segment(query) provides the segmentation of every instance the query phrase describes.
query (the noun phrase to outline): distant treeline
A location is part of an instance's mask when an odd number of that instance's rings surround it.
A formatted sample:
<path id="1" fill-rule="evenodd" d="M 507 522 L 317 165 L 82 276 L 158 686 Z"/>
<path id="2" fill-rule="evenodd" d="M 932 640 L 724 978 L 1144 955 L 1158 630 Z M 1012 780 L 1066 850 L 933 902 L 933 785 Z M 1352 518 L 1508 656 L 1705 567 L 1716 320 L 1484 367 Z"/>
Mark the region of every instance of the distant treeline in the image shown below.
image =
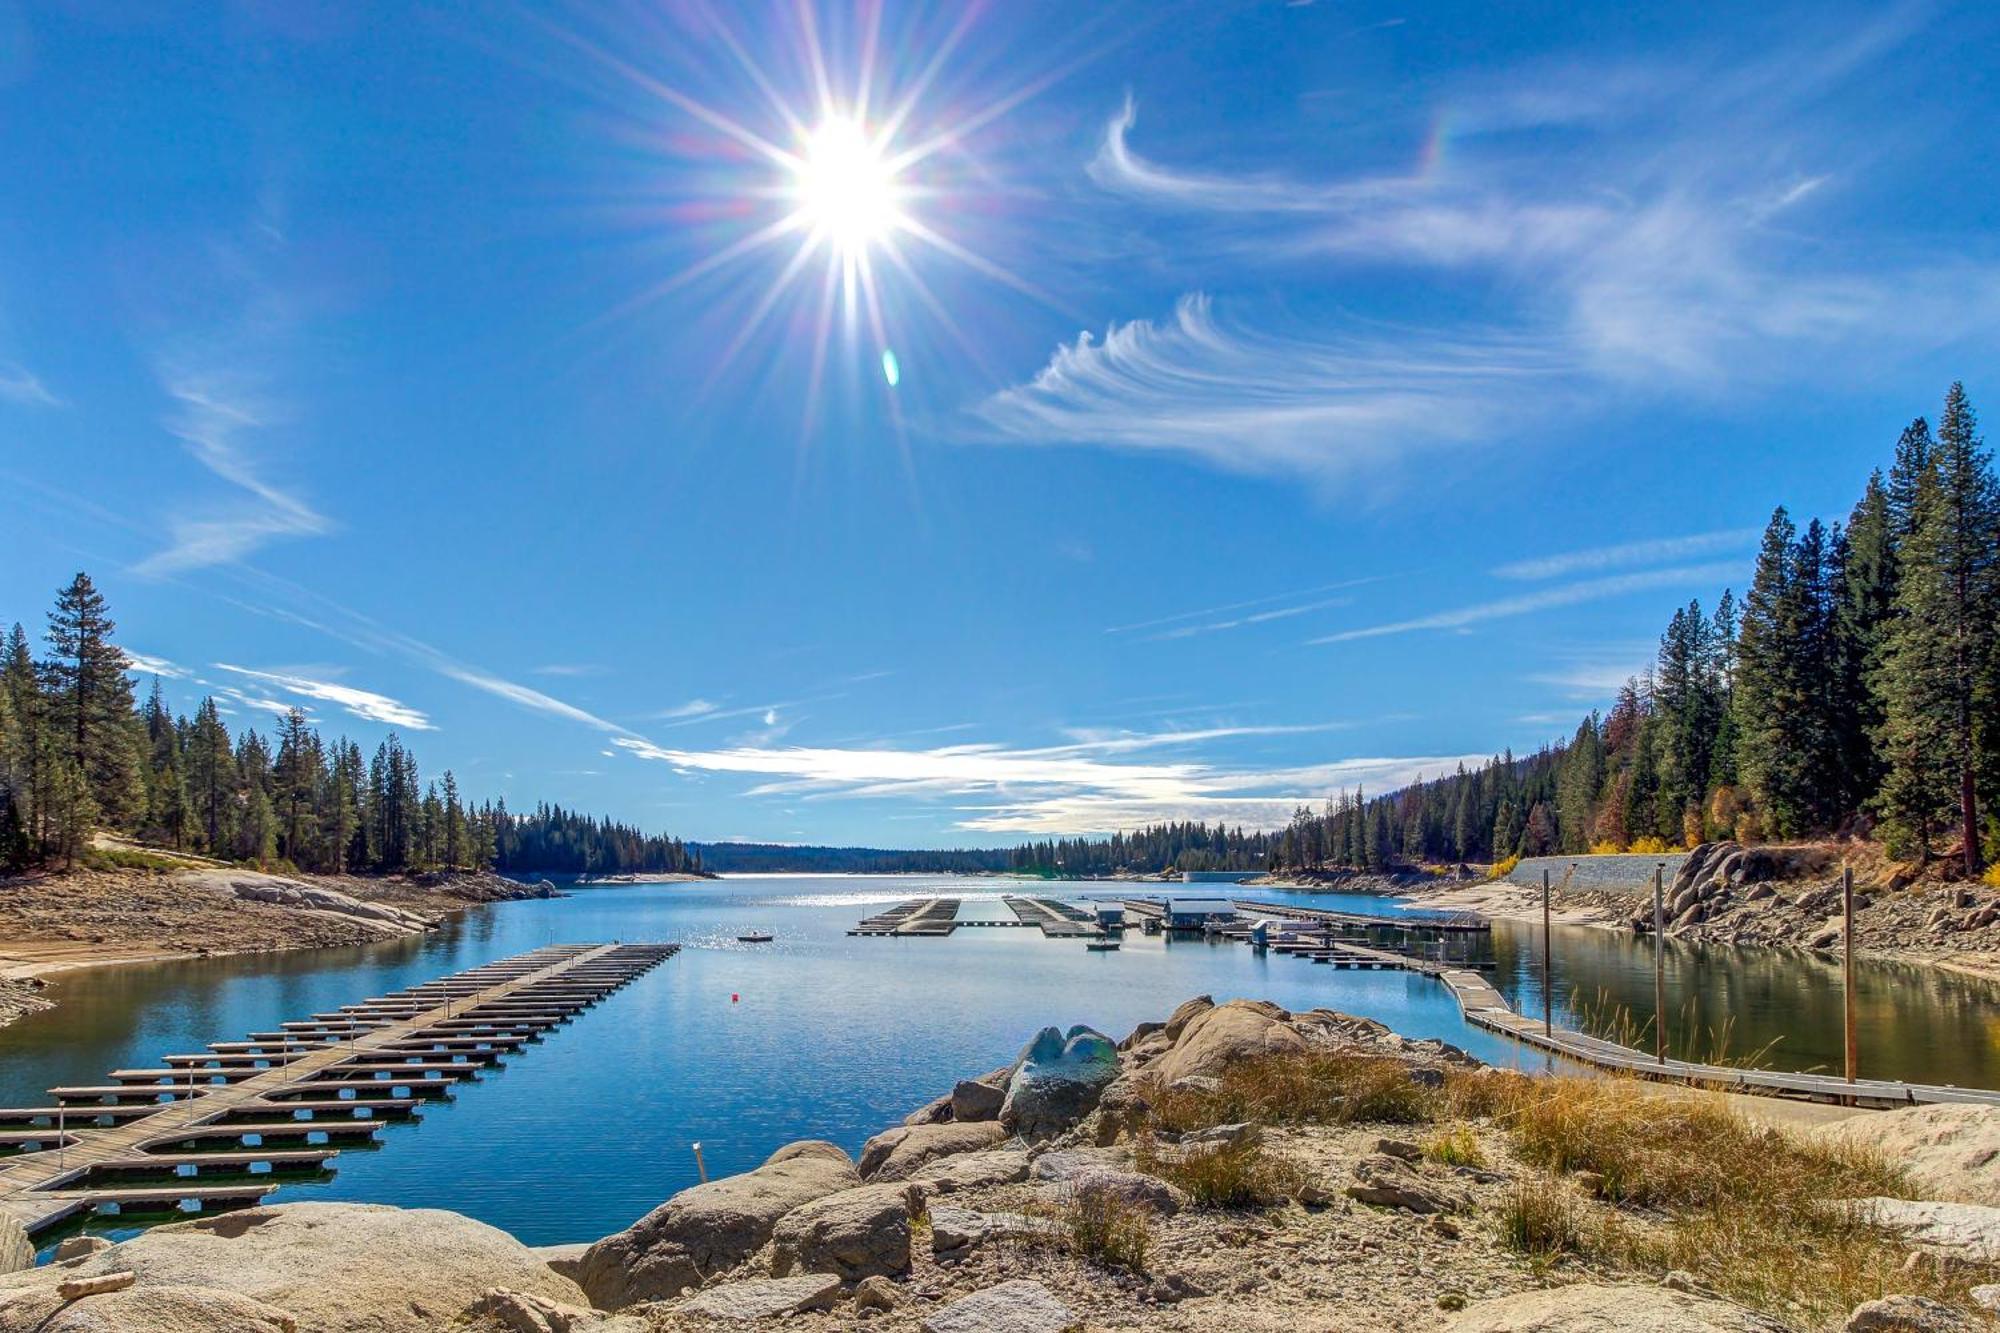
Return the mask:
<path id="1" fill-rule="evenodd" d="M 1275 842 L 1275 863 L 1286 867 L 1498 860 L 1514 855 L 1660 849 L 1716 838 L 1751 840 L 1879 830 L 1894 854 L 1925 859 L 1947 850 L 1969 876 L 2000 850 L 2000 593 L 2000 491 L 1962 386 L 1951 386 L 1936 432 L 1920 417 L 1901 433 L 1888 473 L 1874 472 L 1845 524 L 1811 520 L 1801 531 L 1780 507 L 1766 529 L 1751 585 L 1741 605 L 1725 590 L 1713 615 L 1694 602 L 1673 614 L 1650 672 L 1625 684 L 1608 714 L 1585 717 L 1570 740 L 1520 760 L 1511 755 L 1373 799 L 1343 794 L 1322 811 L 1301 809 Z"/>
<path id="2" fill-rule="evenodd" d="M 710 871 L 721 873 L 975 873 L 1008 870 L 1010 853 L 1005 850 L 967 849 L 902 850 L 859 847 L 806 846 L 770 843 L 718 842 L 689 845 Z"/>
<path id="3" fill-rule="evenodd" d="M 888 849 L 731 842 L 692 844 L 710 870 L 722 873 L 1005 873 L 1074 878 L 1104 877 L 1118 873 L 1154 873 L 1171 869 L 1240 869 L 1261 867 L 1271 845 L 1272 836 L 1194 822 L 1165 824 L 1103 839 L 1079 838 L 1052 840 L 994 849 Z"/>
<path id="4" fill-rule="evenodd" d="M 127 833 L 158 845 L 238 862 L 324 873 L 491 869 L 515 873 L 700 871 L 701 857 L 678 841 L 547 805 L 525 815 L 509 812 L 503 800 L 470 805 L 450 770 L 426 783 L 410 750 L 392 732 L 367 760 L 352 740 L 324 740 L 296 708 L 281 717 L 271 738 L 245 727 L 233 737 L 214 698 L 204 698 L 190 718 L 169 711 L 157 677 L 144 704 L 136 704 L 129 660 L 113 641 L 114 623 L 88 575 L 79 572 L 49 613 L 45 656 L 36 660 L 22 625 L 13 625 L 0 666 L 0 868 L 76 863 L 95 827 Z"/>

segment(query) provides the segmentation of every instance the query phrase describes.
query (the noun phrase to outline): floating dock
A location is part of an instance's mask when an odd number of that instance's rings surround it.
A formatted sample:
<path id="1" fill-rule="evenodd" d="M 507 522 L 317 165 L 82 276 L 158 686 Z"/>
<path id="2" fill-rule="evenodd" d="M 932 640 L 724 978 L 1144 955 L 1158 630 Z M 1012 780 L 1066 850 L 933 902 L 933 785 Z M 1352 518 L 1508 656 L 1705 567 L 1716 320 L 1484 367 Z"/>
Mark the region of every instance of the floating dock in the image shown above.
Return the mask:
<path id="1" fill-rule="evenodd" d="M 1003 902 L 1023 924 L 1039 927 L 1046 938 L 1100 938 L 1106 934 L 1094 914 L 1053 898 L 1008 895 L 1003 897 Z"/>
<path id="2" fill-rule="evenodd" d="M 216 1042 L 205 1052 L 164 1056 L 160 1067 L 114 1070 L 108 1083 L 51 1088 L 52 1105 L 0 1110 L 0 1212 L 19 1220 L 30 1235 L 91 1212 L 191 1212 L 253 1204 L 275 1190 L 284 1177 L 324 1171 L 339 1142 L 371 1139 L 386 1120 L 415 1117 L 422 1100 L 448 1097 L 453 1086 L 624 986 L 679 950 L 675 944 L 553 945 L 239 1040 Z"/>
<path id="3" fill-rule="evenodd" d="M 907 900 L 875 916 L 863 920 L 847 934 L 869 936 L 949 936 L 960 923 L 955 919 L 962 900 L 956 898 L 922 898 Z"/>

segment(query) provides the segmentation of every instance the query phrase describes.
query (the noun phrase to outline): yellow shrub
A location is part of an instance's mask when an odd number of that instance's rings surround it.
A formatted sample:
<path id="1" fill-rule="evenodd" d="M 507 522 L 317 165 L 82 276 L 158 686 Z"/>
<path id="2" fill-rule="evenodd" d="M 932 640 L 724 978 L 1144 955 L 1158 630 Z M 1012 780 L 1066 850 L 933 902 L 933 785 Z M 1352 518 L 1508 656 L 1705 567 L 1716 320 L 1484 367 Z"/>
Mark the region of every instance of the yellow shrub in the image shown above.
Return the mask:
<path id="1" fill-rule="evenodd" d="M 2000 862 L 1988 867 L 1980 880 L 1985 886 L 2000 888 Z"/>
<path id="2" fill-rule="evenodd" d="M 1663 854 L 1670 850 L 1664 840 L 1654 835 L 1648 835 L 1637 839 L 1633 842 L 1628 850 L 1634 854 Z"/>
<path id="3" fill-rule="evenodd" d="M 1612 839 L 1602 839 L 1591 844 L 1588 849 L 1590 855 L 1602 855 L 1621 854 L 1627 850 L 1623 845 Z"/>
<path id="4" fill-rule="evenodd" d="M 1517 853 L 1493 864 L 1489 869 L 1488 879 L 1495 880 L 1504 878 L 1512 872 L 1518 865 L 1521 858 Z"/>

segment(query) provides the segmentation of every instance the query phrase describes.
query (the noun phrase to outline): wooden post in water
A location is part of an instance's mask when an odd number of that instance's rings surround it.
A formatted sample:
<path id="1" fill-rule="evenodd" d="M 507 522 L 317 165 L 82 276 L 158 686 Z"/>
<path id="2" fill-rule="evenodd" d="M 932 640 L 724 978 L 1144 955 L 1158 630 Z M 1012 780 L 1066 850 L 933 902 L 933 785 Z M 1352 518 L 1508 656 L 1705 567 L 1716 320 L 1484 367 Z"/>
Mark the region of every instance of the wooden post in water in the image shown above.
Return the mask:
<path id="1" fill-rule="evenodd" d="M 1543 871 L 1543 926 L 1542 983 L 1545 1036 L 1552 1036 L 1551 947 L 1552 934 L 1551 930 L 1550 871 L 1545 867 Z"/>
<path id="2" fill-rule="evenodd" d="M 1858 1043 L 1856 1023 L 1854 967 L 1853 874 L 1851 866 L 1843 866 L 1844 1003 L 1844 1029 L 1845 1075 L 1849 1083 L 1855 1082 L 1858 1076 Z"/>
<path id="3" fill-rule="evenodd" d="M 58 1170 L 66 1169 L 66 1148 L 67 1144 L 66 1129 L 66 1105 L 59 1102 L 58 1109 Z"/>
<path id="4" fill-rule="evenodd" d="M 692 1144 L 692 1150 L 697 1163 L 698 1172 L 701 1183 L 706 1184 L 708 1180 L 701 1143 L 697 1141 Z"/>
<path id="5" fill-rule="evenodd" d="M 1664 1065 L 1666 1058 L 1664 1026 L 1664 929 L 1663 862 L 1656 865 L 1654 891 L 1654 940 L 1655 1042 L 1657 1063 Z"/>

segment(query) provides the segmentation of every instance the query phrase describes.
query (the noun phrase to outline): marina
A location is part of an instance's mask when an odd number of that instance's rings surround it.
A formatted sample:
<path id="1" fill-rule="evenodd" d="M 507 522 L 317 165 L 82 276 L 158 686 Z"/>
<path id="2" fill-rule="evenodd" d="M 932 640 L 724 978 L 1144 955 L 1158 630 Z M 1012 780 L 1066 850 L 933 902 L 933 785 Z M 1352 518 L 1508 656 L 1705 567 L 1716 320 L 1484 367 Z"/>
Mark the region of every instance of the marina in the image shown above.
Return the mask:
<path id="1" fill-rule="evenodd" d="M 20 1222 L 31 1237 L 83 1214 L 202 1211 L 254 1203 L 277 1189 L 277 1176 L 321 1173 L 336 1152 L 331 1140 L 372 1138 L 382 1120 L 415 1116 L 420 1101 L 442 1098 L 532 1036 L 569 1020 L 677 952 L 677 944 L 553 945 L 340 1009 L 242 1041 L 217 1041 L 205 1052 L 165 1056 L 165 1066 L 116 1070 L 111 1083 L 52 1087 L 54 1105 L 0 1109 L 0 1124 L 13 1125 L 0 1145 L 0 1211 Z M 247 1175 L 263 1179 L 210 1183 L 214 1178 Z M 467 1048 L 467 1031 L 487 1032 Z M 310 1145 L 279 1150 L 277 1142 Z"/>

